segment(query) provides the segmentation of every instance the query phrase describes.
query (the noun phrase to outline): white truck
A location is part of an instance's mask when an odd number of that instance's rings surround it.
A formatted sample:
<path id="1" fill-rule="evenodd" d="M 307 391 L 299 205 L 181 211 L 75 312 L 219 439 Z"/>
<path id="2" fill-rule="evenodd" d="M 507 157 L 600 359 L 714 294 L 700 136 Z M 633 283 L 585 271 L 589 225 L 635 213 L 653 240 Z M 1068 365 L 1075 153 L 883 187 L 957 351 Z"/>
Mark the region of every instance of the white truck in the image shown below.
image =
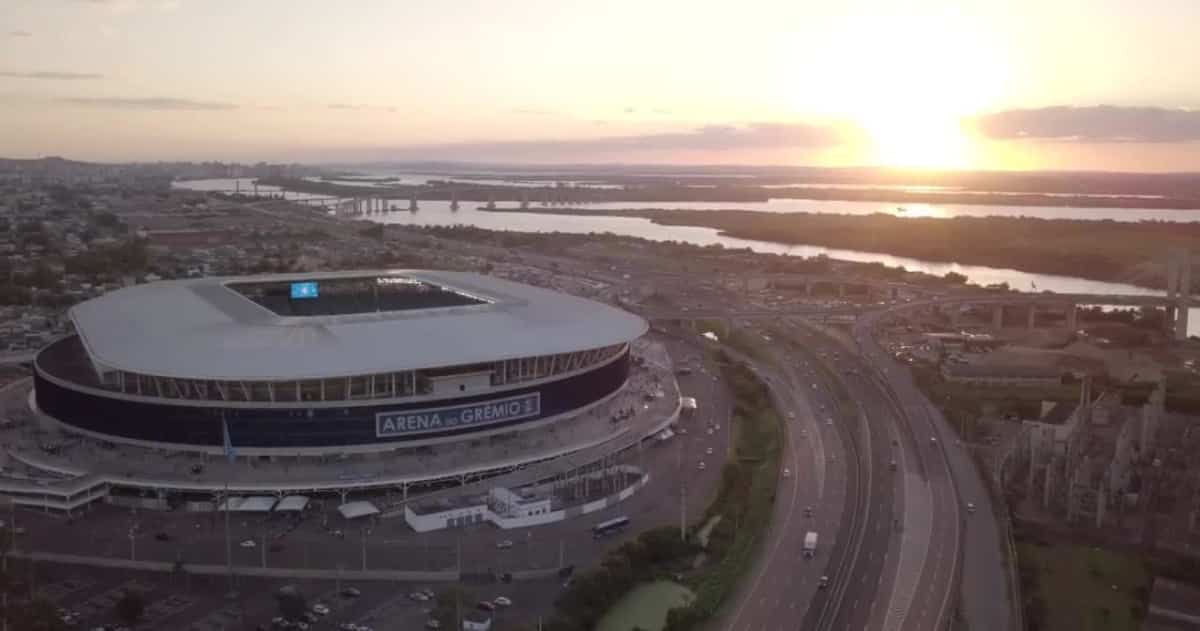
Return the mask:
<path id="1" fill-rule="evenodd" d="M 812 558 L 815 554 L 819 534 L 813 531 L 808 531 L 805 535 L 803 545 L 803 553 L 805 557 Z"/>

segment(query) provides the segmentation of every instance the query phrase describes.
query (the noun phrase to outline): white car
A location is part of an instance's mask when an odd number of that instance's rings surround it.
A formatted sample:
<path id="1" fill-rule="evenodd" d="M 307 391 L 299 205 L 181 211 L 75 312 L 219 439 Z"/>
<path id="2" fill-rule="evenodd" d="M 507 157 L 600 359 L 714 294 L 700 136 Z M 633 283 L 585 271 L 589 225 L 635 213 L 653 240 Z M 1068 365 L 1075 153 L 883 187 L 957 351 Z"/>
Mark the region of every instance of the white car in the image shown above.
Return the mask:
<path id="1" fill-rule="evenodd" d="M 240 542 L 240 547 L 245 548 L 255 548 L 257 544 L 253 539 L 247 539 Z"/>
<path id="2" fill-rule="evenodd" d="M 506 540 L 501 540 L 496 543 L 496 549 L 507 549 L 512 548 L 514 544 L 512 540 Z"/>
<path id="3" fill-rule="evenodd" d="M 493 600 L 493 604 L 500 607 L 508 607 L 512 605 L 512 601 L 508 597 L 502 596 L 498 596 Z"/>
<path id="4" fill-rule="evenodd" d="M 790 469 L 786 468 L 784 468 L 783 473 L 783 477 L 786 478 L 790 478 L 791 474 Z"/>
<path id="5" fill-rule="evenodd" d="M 313 605 L 311 609 L 315 613 L 322 616 L 328 615 L 331 612 L 328 606 L 322 603 L 318 602 Z"/>
<path id="6" fill-rule="evenodd" d="M 420 602 L 424 602 L 429 600 L 429 597 L 423 593 L 419 591 L 410 594 L 409 597 L 412 600 Z"/>
<path id="7" fill-rule="evenodd" d="M 971 514 L 975 513 L 976 509 L 976 507 L 974 503 L 970 502 L 968 502 L 966 506 L 966 509 L 969 514 Z"/>
<path id="8" fill-rule="evenodd" d="M 698 469 L 701 470 L 705 470 L 706 468 L 706 464 L 702 461 L 701 460 L 698 464 Z"/>
<path id="9" fill-rule="evenodd" d="M 708 447 L 705 451 L 706 454 L 709 455 L 713 454 L 713 449 L 712 447 Z"/>

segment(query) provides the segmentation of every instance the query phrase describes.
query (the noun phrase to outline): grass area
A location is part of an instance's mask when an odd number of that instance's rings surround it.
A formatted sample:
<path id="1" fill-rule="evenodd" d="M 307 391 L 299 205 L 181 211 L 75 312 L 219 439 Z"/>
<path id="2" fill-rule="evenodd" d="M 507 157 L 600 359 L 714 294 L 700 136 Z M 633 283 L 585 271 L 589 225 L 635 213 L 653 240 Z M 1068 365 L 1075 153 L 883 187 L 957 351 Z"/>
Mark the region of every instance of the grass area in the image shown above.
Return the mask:
<path id="1" fill-rule="evenodd" d="M 1027 627 L 1032 630 L 1056 631 L 1063 628 L 1078 631 L 1133 631 L 1138 628 L 1145 611 L 1145 601 L 1149 580 L 1145 562 L 1137 556 L 1092 547 L 1066 544 L 1044 545 L 1024 541 L 1017 546 Z"/>
<path id="2" fill-rule="evenodd" d="M 674 601 L 663 607 L 653 626 L 637 624 L 646 629 L 684 631 L 696 628 L 714 614 L 740 583 L 764 540 L 764 533 L 771 519 L 781 458 L 781 425 L 766 388 L 747 367 L 717 351 L 716 363 L 734 395 L 732 421 L 734 457 L 724 464 L 716 496 L 698 521 L 690 526 L 688 540 L 681 540 L 677 528 L 663 527 L 646 531 L 607 554 L 599 567 L 574 577 L 571 585 L 556 601 L 557 614 L 546 626 L 547 631 L 590 631 L 617 614 L 616 631 L 628 629 L 627 615 L 619 613 L 623 608 L 643 609 L 624 601 L 649 581 L 685 583 L 697 595 L 685 607 Z M 696 571 L 692 562 L 701 551 L 696 541 L 699 528 L 711 522 L 705 554 L 709 561 Z"/>
<path id="3" fill-rule="evenodd" d="M 697 598 L 691 606 L 674 610 L 669 614 L 667 629 L 673 631 L 694 628 L 715 614 L 744 577 L 765 538 L 765 531 L 771 520 L 781 458 L 781 425 L 766 388 L 745 365 L 731 360 L 722 353 L 718 361 L 724 379 L 734 394 L 733 422 L 735 454 L 733 459 L 725 464 L 717 494 L 700 523 L 717 516 L 722 517 L 709 533 L 707 552 L 711 562 L 689 580 L 696 590 Z"/>
<path id="4" fill-rule="evenodd" d="M 637 629 L 648 631 L 661 631 L 665 624 L 668 612 L 671 608 L 689 605 L 694 597 L 693 593 L 687 587 L 671 581 L 661 580 L 640 585 L 620 599 L 600 621 L 596 628 L 597 631 L 630 631 Z"/>

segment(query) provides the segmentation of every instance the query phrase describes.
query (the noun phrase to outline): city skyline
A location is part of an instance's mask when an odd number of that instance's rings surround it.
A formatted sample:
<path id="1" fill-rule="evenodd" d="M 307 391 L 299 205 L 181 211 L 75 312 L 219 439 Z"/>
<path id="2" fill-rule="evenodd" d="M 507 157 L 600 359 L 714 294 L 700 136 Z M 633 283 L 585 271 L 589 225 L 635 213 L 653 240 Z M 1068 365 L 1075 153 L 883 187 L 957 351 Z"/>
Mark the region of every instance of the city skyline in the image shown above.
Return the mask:
<path id="1" fill-rule="evenodd" d="M 186 0 L 20 0 L 0 10 L 0 155 L 15 157 L 55 155 L 91 160 L 272 160 L 285 161 L 448 160 L 477 162 L 674 163 L 1142 171 L 1200 171 L 1200 66 L 1187 27 L 1200 21 L 1200 5 L 1182 0 L 1154 0 L 1134 7 L 1122 2 L 851 2 L 829 7 L 813 2 L 753 2 L 734 9 L 724 4 L 530 2 L 506 7 L 477 1 L 447 6 L 390 3 L 197 2 Z"/>

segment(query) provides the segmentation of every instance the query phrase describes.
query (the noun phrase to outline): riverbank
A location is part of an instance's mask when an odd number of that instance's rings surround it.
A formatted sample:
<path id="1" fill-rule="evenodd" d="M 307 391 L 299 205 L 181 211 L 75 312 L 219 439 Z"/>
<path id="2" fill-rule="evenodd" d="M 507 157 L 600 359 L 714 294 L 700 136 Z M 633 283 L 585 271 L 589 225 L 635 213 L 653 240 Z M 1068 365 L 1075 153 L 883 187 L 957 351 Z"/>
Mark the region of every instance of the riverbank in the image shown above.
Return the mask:
<path id="1" fill-rule="evenodd" d="M 620 210 L 533 208 L 529 209 L 499 209 L 488 212 L 589 216 L 637 217 L 665 226 L 695 226 L 716 229 L 724 236 L 793 245 L 811 245 L 892 255 L 928 261 L 1008 268 L 1031 273 L 1077 277 L 1097 281 L 1125 283 L 1155 289 L 1165 286 L 1165 252 L 1169 246 L 1200 250 L 1200 224 L 1164 222 L 1120 222 L 998 217 L 906 218 L 887 215 L 840 215 L 813 213 L 764 213 L 748 211 L 639 209 Z"/>
<path id="2" fill-rule="evenodd" d="M 264 177 L 257 180 L 259 184 L 301 193 L 351 197 L 367 195 L 406 197 L 416 194 L 422 199 L 445 199 L 516 201 L 523 199 L 578 203 L 731 203 L 766 202 L 772 199 L 875 203 L 992 206 L 1079 209 L 1126 209 L 1131 211 L 1200 210 L 1200 196 L 1138 195 L 967 190 L 908 190 L 897 188 L 850 188 L 834 186 L 765 186 L 754 184 L 725 184 L 710 186 L 694 186 L 666 181 L 630 184 L 619 187 L 563 186 L 557 181 L 532 186 L 513 183 L 489 183 L 458 179 L 448 175 L 419 184 L 406 183 L 399 177 L 324 177 L 319 180 L 288 177 Z"/>

